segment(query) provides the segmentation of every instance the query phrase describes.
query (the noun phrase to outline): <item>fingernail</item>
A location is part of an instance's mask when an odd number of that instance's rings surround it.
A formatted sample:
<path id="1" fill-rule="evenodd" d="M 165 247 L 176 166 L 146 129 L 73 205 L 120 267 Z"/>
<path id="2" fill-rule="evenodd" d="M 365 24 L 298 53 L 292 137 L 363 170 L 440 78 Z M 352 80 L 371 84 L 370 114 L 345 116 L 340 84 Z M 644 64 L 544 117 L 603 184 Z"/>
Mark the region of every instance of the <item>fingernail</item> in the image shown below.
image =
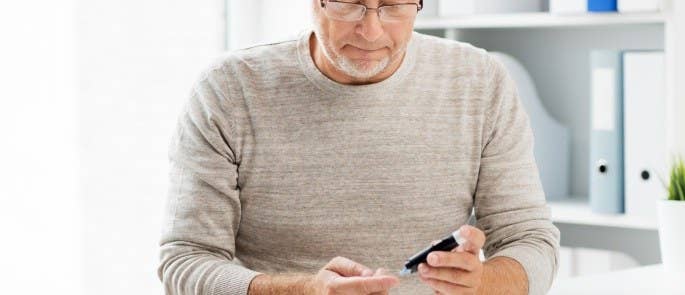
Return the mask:
<path id="1" fill-rule="evenodd" d="M 439 259 L 438 258 L 436 254 L 430 254 L 428 257 L 428 259 L 430 263 L 435 265 L 436 264 L 437 264 Z"/>
<path id="2" fill-rule="evenodd" d="M 462 228 L 461 232 L 460 230 L 462 236 L 466 237 L 469 236 L 471 231 L 469 230 L 471 229 L 466 228 Z"/>
<path id="3" fill-rule="evenodd" d="M 425 273 L 424 274 L 428 272 L 428 270 L 425 264 L 420 264 L 419 266 L 419 270 L 421 273 Z"/>

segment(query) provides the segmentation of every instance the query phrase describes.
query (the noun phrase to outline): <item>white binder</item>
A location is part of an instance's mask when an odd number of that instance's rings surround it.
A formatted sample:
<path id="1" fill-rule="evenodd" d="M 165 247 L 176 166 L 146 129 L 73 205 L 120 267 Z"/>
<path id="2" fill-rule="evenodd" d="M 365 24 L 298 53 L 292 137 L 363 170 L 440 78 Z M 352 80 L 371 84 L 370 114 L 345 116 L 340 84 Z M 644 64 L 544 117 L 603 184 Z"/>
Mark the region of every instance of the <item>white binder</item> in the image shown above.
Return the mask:
<path id="1" fill-rule="evenodd" d="M 658 12 L 661 8 L 661 0 L 618 0 L 618 12 Z"/>
<path id="2" fill-rule="evenodd" d="M 664 52 L 625 52 L 623 57 L 624 69 L 624 121 L 625 159 L 626 211 L 627 215 L 656 218 L 656 206 L 657 200 L 666 197 L 666 191 L 659 177 L 667 178 L 667 159 L 669 158 L 667 145 L 666 120 L 665 66 Z"/>
<path id="3" fill-rule="evenodd" d="M 475 2 L 470 0 L 463 1 L 447 0 L 440 0 L 438 6 L 439 16 L 445 17 L 463 15 L 474 14 L 476 10 L 475 7 Z"/>
<path id="4" fill-rule="evenodd" d="M 588 9 L 588 0 L 550 0 L 549 7 L 550 13 L 555 14 L 574 14 L 587 13 Z"/>
<path id="5" fill-rule="evenodd" d="M 543 0 L 518 0 L 514 1 L 510 0 L 439 0 L 439 15 L 445 17 L 462 15 L 479 14 L 515 13 L 524 12 L 534 12 L 541 11 L 543 7 Z"/>

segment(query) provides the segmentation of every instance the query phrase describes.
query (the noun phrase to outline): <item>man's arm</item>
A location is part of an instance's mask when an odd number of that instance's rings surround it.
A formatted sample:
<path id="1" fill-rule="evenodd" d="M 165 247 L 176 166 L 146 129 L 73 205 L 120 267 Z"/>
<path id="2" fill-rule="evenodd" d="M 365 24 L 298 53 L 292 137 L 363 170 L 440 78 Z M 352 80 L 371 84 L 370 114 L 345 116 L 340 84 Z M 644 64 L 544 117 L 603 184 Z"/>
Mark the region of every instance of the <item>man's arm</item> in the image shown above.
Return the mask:
<path id="1" fill-rule="evenodd" d="M 551 220 L 551 213 L 546 201 L 533 151 L 534 139 L 528 116 L 519 98 L 515 84 L 502 64 L 493 57 L 492 62 L 492 78 L 487 87 L 490 99 L 485 113 L 486 121 L 482 136 L 483 145 L 478 179 L 475 195 L 476 226 L 484 232 L 487 238 L 483 248 L 486 259 L 490 260 L 500 256 L 515 260 L 520 269 L 510 264 L 502 270 L 504 277 L 518 277 L 515 273 L 522 268 L 527 276 L 528 293 L 535 295 L 546 294 L 555 278 L 558 267 L 558 257 L 560 233 Z M 507 279 L 499 282 L 498 287 L 514 290 L 521 285 L 515 281 Z M 489 280 L 497 275 L 490 266 Z M 496 265 L 504 264 L 498 261 Z"/>
<path id="2" fill-rule="evenodd" d="M 169 148 L 170 167 L 169 186 L 160 245 L 160 263 L 157 271 L 166 294 L 206 294 L 213 295 L 246 294 L 250 282 L 258 273 L 234 262 L 235 254 L 235 239 L 241 216 L 241 202 L 239 197 L 238 170 L 241 141 L 239 126 L 236 122 L 235 114 L 239 108 L 238 95 L 226 88 L 225 74 L 221 66 L 212 66 L 195 84 L 188 101 L 178 119 L 174 136 Z"/>
<path id="3" fill-rule="evenodd" d="M 520 264 L 516 260 L 506 257 L 500 256 L 484 262 L 483 267 L 483 273 L 481 279 L 481 286 L 478 291 L 477 295 L 490 295 L 505 294 L 509 295 L 528 294 L 528 281 L 526 272 Z"/>
<path id="4" fill-rule="evenodd" d="M 250 284 L 248 295 L 278 294 L 289 295 L 309 294 L 313 294 L 312 289 L 309 283 L 313 280 L 313 275 L 300 274 L 282 275 L 270 275 L 262 274 L 255 277 Z"/>

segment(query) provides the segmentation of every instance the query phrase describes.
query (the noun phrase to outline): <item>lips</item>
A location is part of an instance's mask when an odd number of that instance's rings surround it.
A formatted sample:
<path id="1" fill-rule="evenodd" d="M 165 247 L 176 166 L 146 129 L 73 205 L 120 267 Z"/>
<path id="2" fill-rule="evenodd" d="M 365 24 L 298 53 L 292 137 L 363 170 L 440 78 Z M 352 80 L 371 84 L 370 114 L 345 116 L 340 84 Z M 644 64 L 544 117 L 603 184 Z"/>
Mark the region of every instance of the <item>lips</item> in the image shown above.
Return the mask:
<path id="1" fill-rule="evenodd" d="M 357 56 L 361 58 L 377 58 L 381 55 L 384 48 L 370 49 L 362 48 L 351 45 L 347 45 L 348 49 L 351 54 Z"/>
<path id="2" fill-rule="evenodd" d="M 362 51 L 366 51 L 371 52 L 375 51 L 380 50 L 380 48 L 378 49 L 367 49 L 354 46 L 351 46 Z"/>

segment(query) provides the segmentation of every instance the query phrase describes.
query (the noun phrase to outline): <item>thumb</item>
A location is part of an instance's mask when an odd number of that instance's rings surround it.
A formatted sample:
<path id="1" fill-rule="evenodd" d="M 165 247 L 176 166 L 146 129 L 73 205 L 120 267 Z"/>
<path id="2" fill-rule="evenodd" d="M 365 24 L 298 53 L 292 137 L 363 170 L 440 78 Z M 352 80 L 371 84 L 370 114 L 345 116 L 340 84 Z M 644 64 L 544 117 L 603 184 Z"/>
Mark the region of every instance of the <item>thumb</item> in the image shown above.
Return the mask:
<path id="1" fill-rule="evenodd" d="M 336 257 L 328 263 L 328 265 L 324 268 L 334 272 L 335 272 L 344 277 L 363 276 L 371 276 L 374 272 L 369 268 L 361 264 L 344 257 Z"/>

